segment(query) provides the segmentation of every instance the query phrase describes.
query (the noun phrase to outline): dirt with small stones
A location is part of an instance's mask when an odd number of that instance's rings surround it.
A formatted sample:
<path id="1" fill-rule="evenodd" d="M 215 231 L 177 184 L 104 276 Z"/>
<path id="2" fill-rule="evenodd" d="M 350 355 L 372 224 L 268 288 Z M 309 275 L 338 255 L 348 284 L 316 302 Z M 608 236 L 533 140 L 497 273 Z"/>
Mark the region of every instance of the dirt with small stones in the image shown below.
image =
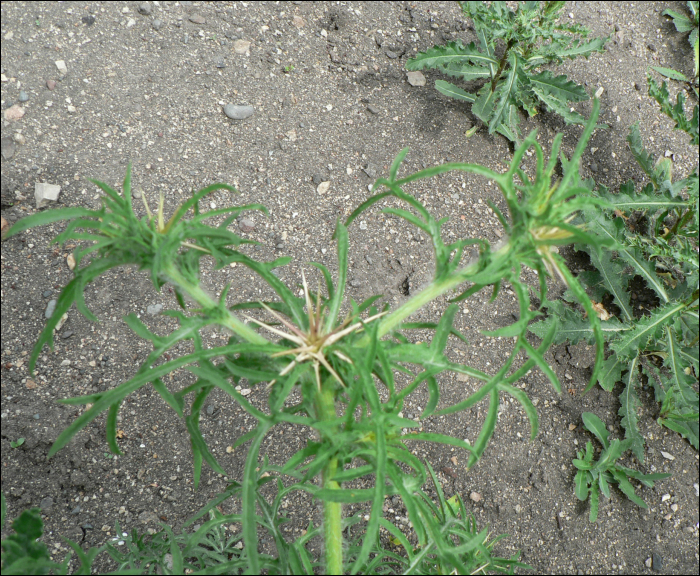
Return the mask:
<path id="1" fill-rule="evenodd" d="M 442 97 L 433 87 L 440 74 L 427 70 L 425 85 L 406 75 L 405 62 L 417 51 L 454 39 L 475 40 L 474 30 L 454 2 L 158 2 L 4 2 L 2 6 L 2 217 L 10 223 L 36 212 L 33 191 L 39 181 L 62 186 L 57 206 L 100 207 L 100 191 L 85 179 L 94 177 L 117 187 L 132 161 L 132 180 L 153 208 L 163 192 L 167 215 L 194 190 L 219 181 L 235 185 L 240 193 L 215 192 L 203 205 L 206 209 L 260 201 L 271 213 L 246 212 L 233 229 L 260 244 L 245 251 L 262 261 L 290 254 L 294 261 L 278 271 L 289 287 L 300 282 L 302 268 L 315 286 L 313 260 L 338 272 L 332 235 L 336 223 L 369 196 L 368 186 L 383 175 L 399 150 L 411 146 L 400 174 L 448 161 L 474 162 L 502 171 L 511 161 L 509 142 L 482 129 L 467 140 L 464 132 L 478 123 L 466 104 Z M 149 352 L 149 344 L 134 337 L 121 318 L 135 311 L 153 332 L 166 335 L 177 323 L 156 311 L 178 308 L 171 289 L 154 290 L 147 275 L 126 267 L 110 271 L 88 286 L 84 300 L 100 321 L 92 324 L 72 307 L 51 351 L 43 349 L 33 378 L 28 372 L 28 356 L 45 322 L 45 309 L 72 277 L 66 259 L 72 248 L 49 243 L 65 223 L 31 230 L 2 243 L 2 486 L 11 519 L 30 506 L 42 507 L 46 543 L 57 560 L 69 550 L 61 537 L 96 547 L 115 536 L 115 523 L 142 533 L 165 521 L 176 529 L 226 487 L 226 479 L 205 467 L 200 489 L 193 490 L 191 453 L 186 427 L 149 386 L 127 397 L 119 415 L 121 457 L 111 457 L 104 437 L 106 413 L 90 424 L 50 461 L 45 456 L 59 434 L 84 408 L 56 403 L 61 399 L 108 390 L 130 378 Z M 529 422 L 518 404 L 504 398 L 495 435 L 479 464 L 465 471 L 467 453 L 423 444 L 411 447 L 434 466 L 447 496 L 462 493 L 480 528 L 509 535 L 494 550 L 505 557 L 520 549 L 522 559 L 540 573 L 696 573 L 698 564 L 698 454 L 684 439 L 656 424 L 659 407 L 649 386 L 641 391 L 640 427 L 647 444 L 644 464 L 625 457 L 624 463 L 645 472 L 672 472 L 674 477 L 637 491 L 650 507 L 640 508 L 614 489 L 610 500 L 601 497 L 598 523 L 588 521 L 589 504 L 575 499 L 571 461 L 592 437 L 582 426 L 581 412 L 593 411 L 621 437 L 618 396 L 595 388 L 583 396 L 593 360 L 593 349 L 583 345 L 554 347 L 546 357 L 566 389 L 559 396 L 538 370 L 519 383 L 537 406 L 540 423 L 537 439 L 529 441 Z M 675 175 L 688 175 L 699 154 L 646 94 L 648 67 L 659 64 L 692 75 L 692 56 L 685 34 L 678 34 L 663 9 L 687 10 L 682 2 L 572 2 L 562 16 L 590 28 L 594 37 L 610 36 L 606 52 L 553 67 L 593 93 L 602 86 L 601 118 L 611 129 L 595 131 L 582 161 L 582 173 L 615 191 L 624 180 L 645 181 L 625 142 L 629 127 L 639 121 L 643 143 L 656 156 L 672 155 Z M 394 307 L 431 281 L 433 259 L 426 237 L 399 220 L 370 209 L 350 229 L 349 295 L 357 301 L 379 292 Z M 496 243 L 503 234 L 487 200 L 505 209 L 497 187 L 479 177 L 462 173 L 444 175 L 406 187 L 438 217 L 449 216 L 445 238 L 480 237 Z M 506 288 L 493 304 L 485 290 L 464 303 L 455 323 L 472 345 L 450 340 L 450 356 L 489 373 L 507 357 L 511 343 L 481 334 L 511 322 L 518 310 L 513 293 Z M 200 425 L 213 452 L 233 480 L 241 478 L 246 448 L 226 449 L 255 422 L 220 391 L 209 396 Z M 245 270 L 203 268 L 201 283 L 213 295 L 231 281 L 230 301 L 273 298 L 270 288 Z M 470 411 L 423 421 L 424 429 L 474 440 L 486 414 L 481 404 Z M 524 134 L 535 128 L 546 152 L 556 132 L 564 132 L 564 152 L 570 156 L 582 130 L 544 112 L 523 122 Z M 305 445 L 309 431 L 279 425 L 266 439 L 260 452 L 279 464 Z M 293 521 L 285 528 L 288 539 L 298 537 L 309 522 L 320 523 L 320 509 L 303 494 L 292 494 L 282 506 Z M 441 377 L 441 406 L 461 400 L 477 383 L 452 376 Z M 404 413 L 419 418 L 428 396 L 423 390 L 408 397 Z M 436 321 L 446 304 L 446 297 L 425 308 L 415 319 Z M 237 121 L 223 113 L 226 105 L 254 107 L 253 116 Z M 386 502 L 386 515 L 400 524 L 407 513 L 397 498 Z M 180 370 L 164 382 L 175 390 L 192 382 L 192 374 Z M 258 407 L 266 406 L 264 386 L 254 387 L 249 398 Z M 207 347 L 225 342 L 226 335 L 211 330 L 204 335 Z M 105 553 L 94 564 L 96 573 L 115 568 Z M 574 273 L 586 265 L 568 252 Z M 239 502 L 229 500 L 223 511 L 238 511 Z M 591 102 L 576 107 L 587 116 Z"/>

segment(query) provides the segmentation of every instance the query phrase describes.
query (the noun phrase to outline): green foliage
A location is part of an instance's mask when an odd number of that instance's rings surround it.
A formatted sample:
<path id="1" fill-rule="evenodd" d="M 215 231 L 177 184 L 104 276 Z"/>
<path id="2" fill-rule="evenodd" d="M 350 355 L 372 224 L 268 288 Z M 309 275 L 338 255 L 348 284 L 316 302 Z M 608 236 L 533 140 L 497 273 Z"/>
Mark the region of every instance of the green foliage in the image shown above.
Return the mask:
<path id="1" fill-rule="evenodd" d="M 509 169 L 503 175 L 481 165 L 457 163 L 433 167 L 399 179 L 397 175 L 408 149 L 401 151 L 389 169 L 389 177 L 378 179 L 372 196 L 336 227 L 338 282 L 323 264 L 316 263 L 327 288 L 312 295 L 302 272 L 303 298 L 297 297 L 271 270 L 290 261 L 258 262 L 235 249 L 244 241 L 226 229 L 234 215 L 257 205 L 198 213 L 198 201 L 214 189 L 231 187 L 217 183 L 193 195 L 165 225 L 162 200 L 157 216 L 137 217 L 131 205 L 131 180 L 128 168 L 121 195 L 102 182 L 94 181 L 106 194 L 101 211 L 70 208 L 41 212 L 14 223 L 7 238 L 31 227 L 63 219 L 73 219 L 56 240 L 90 240 L 93 245 L 75 250 L 77 264 L 90 252 L 91 263 L 75 269 L 75 278 L 66 286 L 31 355 L 30 370 L 61 315 L 75 302 L 82 313 L 94 319 L 82 300 L 85 285 L 107 269 L 131 262 L 148 271 L 157 289 L 167 282 L 174 286 L 181 309 L 164 312 L 178 320 L 180 327 L 164 337 L 154 334 L 132 313 L 123 319 L 137 335 L 152 342 L 153 350 L 131 379 L 107 391 L 61 401 L 89 406 L 60 434 L 48 454 L 52 456 L 104 411 L 108 411 L 106 433 L 111 452 L 120 454 L 116 439 L 117 414 L 124 398 L 149 383 L 186 423 L 193 454 L 195 488 L 200 482 L 203 461 L 219 474 L 227 474 L 207 445 L 199 427 L 200 411 L 209 394 L 219 387 L 258 423 L 233 444 L 249 443 L 242 479 L 203 510 L 215 515 L 195 536 L 178 539 L 168 528 L 147 550 L 134 535 L 128 562 L 139 561 L 137 568 L 162 561 L 167 544 L 173 565 L 181 573 L 190 557 L 198 559 L 190 568 L 200 570 L 229 556 L 226 571 L 311 573 L 320 561 L 304 547 L 313 533 L 325 538 L 325 573 L 380 573 L 388 569 L 469 573 L 480 567 L 512 571 L 517 561 L 491 558 L 485 531 L 478 532 L 460 500 L 445 502 L 432 471 L 409 449 L 413 442 L 433 442 L 469 451 L 468 467 L 476 464 L 494 433 L 502 394 L 514 397 L 528 415 L 532 439 L 539 428 L 536 411 L 528 396 L 514 384 L 531 369 L 539 366 L 559 393 L 562 387 L 543 357 L 558 331 L 555 323 L 536 349 L 528 341 L 528 323 L 542 313 L 530 301 L 529 288 L 519 280 L 524 265 L 540 272 L 539 298 L 546 303 L 546 275 L 558 275 L 589 314 L 589 327 L 598 346 L 591 383 L 595 383 L 603 358 L 603 335 L 589 298 L 553 247 L 574 242 L 588 243 L 597 253 L 609 242 L 571 223 L 580 211 L 609 203 L 592 195 L 579 179 L 578 163 L 598 119 L 598 100 L 571 159 L 559 153 L 563 135 L 556 135 L 547 163 L 533 131 L 517 149 Z M 411 211 L 387 206 L 383 211 L 404 219 L 430 236 L 436 257 L 433 282 L 394 311 L 372 307 L 378 295 L 360 303 L 344 300 L 348 261 L 348 226 L 363 212 L 390 195 L 407 203 Z M 454 300 L 462 300 L 489 286 L 495 298 L 503 282 L 509 283 L 517 298 L 521 315 L 513 324 L 486 334 L 513 339 L 513 351 L 494 375 L 449 360 L 445 352 L 450 336 L 465 339 L 453 326 L 458 304 L 449 305 L 437 323 L 406 322 L 409 316 L 447 292 L 461 290 Z M 412 182 L 454 170 L 475 173 L 497 182 L 509 211 L 507 216 L 492 204 L 506 232 L 502 246 L 492 248 L 487 241 L 465 238 L 446 245 L 440 229 L 447 219 L 438 219 L 402 188 Z M 199 257 L 209 254 L 220 268 L 234 261 L 249 267 L 278 294 L 278 301 L 227 303 L 228 285 L 217 302 L 199 287 Z M 405 398 L 422 386 L 430 397 L 421 418 L 457 412 L 487 401 L 485 422 L 474 444 L 443 434 L 421 431 L 418 423 L 401 415 Z M 290 543 L 280 532 L 279 504 L 286 493 L 302 490 L 324 504 L 324 527 Z M 281 422 L 313 428 L 317 436 L 281 466 L 259 465 L 261 444 L 267 435 Z M 440 406 L 439 378 L 444 371 L 465 374 L 482 384 L 480 389 L 455 405 Z M 383 518 L 383 502 L 395 494 L 404 500 L 420 549 L 414 551 L 396 528 Z M 366 504 L 370 517 L 356 538 L 343 542 L 343 529 L 360 521 L 342 517 L 342 504 Z M 214 323 L 233 332 L 226 345 L 205 349 L 199 330 Z M 240 522 L 240 537 L 211 548 L 208 531 L 225 522 Z M 247 387 L 267 383 L 267 409 L 257 408 L 235 388 L 245 377 Z M 196 375 L 196 381 L 180 390 L 168 390 L 161 378 L 181 367 Z M 212 508 L 234 496 L 241 499 L 241 514 L 221 519 Z M 259 527 L 273 536 L 278 556 L 269 557 L 259 551 Z M 193 352 L 166 361 L 163 356 L 182 340 L 193 340 Z M 380 528 L 388 530 L 404 549 L 401 555 L 382 547 Z M 534 147 L 537 170 L 529 178 L 520 165 L 528 149 Z M 276 479 L 277 494 L 272 505 L 260 494 L 261 486 Z M 465 246 L 479 245 L 479 259 L 471 264 L 461 262 Z M 420 491 L 430 475 L 438 493 L 437 505 Z M 432 332 L 429 342 L 412 342 L 408 336 L 415 328 Z M 207 227 L 200 221 L 223 213 L 231 213 L 219 227 Z M 375 479 L 373 488 L 356 488 L 356 481 L 371 474 Z M 185 316 L 184 293 L 201 306 Z M 408 375 L 409 385 L 397 387 L 395 373 Z M 562 179 L 553 182 L 556 163 L 562 164 Z M 230 549 L 243 539 L 242 554 Z M 525 352 L 521 366 L 513 367 L 521 351 Z M 182 219 L 191 207 L 195 215 L 189 220 Z M 341 307 L 349 311 L 341 320 Z M 300 399 L 291 400 L 296 389 Z"/>
<path id="2" fill-rule="evenodd" d="M 21 437 L 16 440 L 18 441 L 11 441 L 10 444 L 11 448 L 17 448 L 24 444 L 25 440 L 25 438 Z"/>
<path id="3" fill-rule="evenodd" d="M 616 463 L 624 452 L 632 447 L 633 439 L 607 441 L 609 434 L 603 422 L 594 413 L 584 412 L 582 418 L 585 427 L 592 432 L 603 446 L 598 460 L 594 462 L 594 450 L 591 441 L 587 442 L 585 452 L 577 451 L 578 458 L 573 460 L 573 464 L 579 470 L 575 477 L 575 494 L 579 500 L 584 501 L 590 496 L 591 501 L 589 518 L 590 522 L 595 522 L 598 514 L 599 496 L 601 492 L 606 498 L 610 498 L 610 484 L 617 484 L 620 490 L 633 502 L 644 509 L 648 508 L 645 502 L 636 495 L 634 487 L 628 479 L 633 478 L 648 487 L 654 487 L 654 482 L 672 476 L 666 473 L 644 474 Z"/>
<path id="4" fill-rule="evenodd" d="M 23 511 L 21 515 L 12 522 L 12 528 L 14 532 L 2 541 L 2 574 L 23 575 L 40 575 L 47 574 L 52 571 L 57 574 L 67 574 L 70 560 L 70 553 L 62 563 L 52 561 L 46 545 L 39 541 L 43 534 L 43 524 L 38 507 Z M 76 553 L 81 563 L 75 574 L 90 574 L 90 567 L 95 557 L 102 549 L 92 548 L 86 554 L 79 545 L 69 540 L 64 539 Z M 1 494 L 1 517 L 0 525 L 4 528 L 6 517 L 6 503 L 4 493 Z"/>
<path id="5" fill-rule="evenodd" d="M 491 556 L 494 546 L 504 535 L 488 542 L 488 529 L 478 531 L 475 520 L 467 512 L 458 494 L 447 501 L 433 470 L 428 464 L 430 476 L 437 496 L 437 505 L 421 488 L 415 492 L 415 506 L 430 536 L 414 547 L 399 529 L 383 517 L 379 519 L 380 526 L 388 533 L 383 538 L 377 537 L 372 558 L 368 558 L 359 568 L 359 574 L 387 573 L 444 574 L 456 569 L 461 574 L 491 571 L 513 573 L 514 567 L 531 568 L 517 560 L 517 555 L 509 559 Z M 230 498 L 240 498 L 242 486 L 234 481 L 227 490 L 185 523 L 185 528 L 208 514 L 209 519 L 194 532 L 183 531 L 177 535 L 165 524 L 160 532 L 150 537 L 138 534 L 134 529 L 131 534 L 124 533 L 107 545 L 107 552 L 117 563 L 119 572 L 155 574 L 212 573 L 243 574 L 249 565 L 241 531 L 230 532 L 231 525 L 240 529 L 242 514 L 224 514 L 218 510 L 219 504 Z M 295 487 L 284 487 L 277 479 L 277 494 L 271 505 L 261 493 L 261 488 L 273 478 L 267 474 L 280 470 L 266 462 L 257 475 L 256 498 L 261 514 L 256 517 L 257 525 L 275 542 L 278 556 L 260 555 L 260 570 L 273 574 L 311 574 L 322 566 L 307 550 L 306 543 L 323 533 L 321 529 L 310 524 L 302 537 L 291 543 L 284 540 L 280 528 L 289 518 L 279 516 L 280 504 Z M 356 559 L 362 550 L 362 528 L 366 523 L 361 513 L 342 520 L 342 531 L 349 534 L 344 551 L 347 563 Z M 118 547 L 114 544 L 118 539 L 124 545 Z M 117 534 L 122 531 L 117 523 Z"/>
<path id="6" fill-rule="evenodd" d="M 600 254 L 583 245 L 578 248 L 588 252 L 597 271 L 581 275 L 581 280 L 600 302 L 607 293 L 619 312 L 601 323 L 611 353 L 597 378 L 601 386 L 610 392 L 617 382 L 623 381 L 624 388 L 620 396 L 622 424 L 636 456 L 643 462 L 644 442 L 637 424 L 639 378 L 643 372 L 654 388 L 657 401 L 661 402 L 659 423 L 679 433 L 698 449 L 698 297 L 699 275 L 698 252 L 698 171 L 677 182 L 672 182 L 672 165 L 668 158 L 655 162 L 643 147 L 637 124 L 631 128 L 628 140 L 632 153 L 651 181 L 637 193 L 632 180 L 623 185 L 616 196 L 600 186 L 599 195 L 615 205 L 615 210 L 585 211 L 587 230 L 611 241 L 613 251 Z M 581 314 L 559 302 L 548 305 L 553 316 L 532 326 L 531 330 L 540 336 L 558 319 L 563 325 L 554 342 L 593 341 L 593 334 Z M 659 301 L 657 306 L 641 311 L 631 297 L 632 288 L 629 282 L 636 274 Z"/>
<path id="7" fill-rule="evenodd" d="M 698 35 L 699 17 L 699 2 L 688 0 L 687 5 L 692 17 L 681 14 L 667 8 L 662 14 L 672 17 L 675 27 L 678 32 L 690 32 L 688 40 L 694 52 L 694 73 L 697 82 L 700 58 L 700 47 Z M 685 77 L 681 79 L 686 81 Z"/>
<path id="8" fill-rule="evenodd" d="M 582 124 L 586 121 L 579 113 L 571 111 L 569 103 L 590 99 L 584 88 L 567 79 L 565 75 L 556 76 L 547 70 L 535 73 L 536 69 L 551 63 L 560 63 L 566 58 L 587 57 L 594 52 L 602 52 L 607 39 L 584 40 L 589 32 L 578 24 L 556 23 L 566 2 L 522 2 L 515 11 L 510 10 L 503 1 L 485 2 L 460 2 L 463 12 L 473 20 L 479 42 L 478 46 L 473 42 L 466 46 L 459 40 L 421 52 L 407 62 L 407 70 L 433 68 L 466 82 L 483 79 L 488 81 L 474 94 L 443 80 L 436 81 L 436 89 L 448 96 L 472 103 L 472 113 L 489 126 L 489 133 L 499 132 L 511 141 L 520 142 L 518 108 L 526 110 L 530 116 L 536 115 L 538 106 L 543 105 L 563 118 L 567 124 Z M 497 58 L 499 43 L 504 46 L 503 55 Z"/>
<path id="9" fill-rule="evenodd" d="M 651 75 L 648 75 L 648 84 L 649 82 L 648 94 L 658 102 L 661 107 L 662 112 L 671 118 L 676 123 L 675 128 L 683 130 L 690 135 L 692 144 L 696 145 L 700 145 L 699 130 L 699 126 L 700 120 L 698 103 L 694 106 L 692 119 L 687 117 L 684 109 L 685 101 L 683 94 L 679 91 L 677 95 L 676 104 L 672 104 L 665 82 L 664 81 L 660 87 L 655 81 Z M 655 70 L 672 78 L 675 77 L 669 73 L 676 71 L 654 67 Z M 676 73 L 675 79 L 688 80 L 682 75 Z"/>

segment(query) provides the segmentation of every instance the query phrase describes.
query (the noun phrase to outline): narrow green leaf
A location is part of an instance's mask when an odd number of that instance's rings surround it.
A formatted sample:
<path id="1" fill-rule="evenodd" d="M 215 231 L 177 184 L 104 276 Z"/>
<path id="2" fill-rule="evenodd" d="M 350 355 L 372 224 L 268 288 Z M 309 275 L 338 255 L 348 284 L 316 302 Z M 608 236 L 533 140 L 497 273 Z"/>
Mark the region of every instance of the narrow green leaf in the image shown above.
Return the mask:
<path id="1" fill-rule="evenodd" d="M 608 359 L 604 361 L 598 377 L 598 382 L 602 388 L 608 392 L 611 392 L 617 382 L 621 381 L 622 377 L 621 374 L 622 370 L 626 368 L 627 364 L 627 360 L 617 355 L 612 354 Z"/>
<path id="2" fill-rule="evenodd" d="M 575 495 L 579 500 L 584 501 L 587 499 L 589 490 L 588 488 L 590 473 L 584 470 L 579 470 L 576 475 L 574 480 L 575 486 Z"/>
<path id="3" fill-rule="evenodd" d="M 335 232 L 333 238 L 338 242 L 338 281 L 337 288 L 334 294 L 330 295 L 327 330 L 329 330 L 336 322 L 345 291 L 345 287 L 347 278 L 348 253 L 349 243 L 347 229 L 338 218 Z"/>
<path id="4" fill-rule="evenodd" d="M 419 70 L 427 68 L 435 68 L 442 69 L 447 66 L 469 62 L 478 64 L 498 66 L 498 60 L 486 54 L 481 53 L 476 47 L 473 42 L 466 46 L 459 41 L 448 42 L 446 46 L 435 46 L 424 52 L 420 52 L 413 58 L 407 60 L 406 67 L 407 70 Z"/>
<path id="5" fill-rule="evenodd" d="M 361 569 L 375 545 L 379 531 L 379 521 L 382 515 L 382 508 L 384 500 L 385 490 L 386 464 L 387 458 L 384 431 L 383 429 L 384 423 L 382 417 L 376 416 L 374 421 L 375 425 L 376 451 L 375 487 L 370 515 L 370 519 L 366 530 L 362 547 L 357 557 L 350 570 L 350 574 L 357 574 Z"/>
<path id="6" fill-rule="evenodd" d="M 520 340 L 522 347 L 527 351 L 529 356 L 546 375 L 557 392 L 561 395 L 561 384 L 556 374 L 544 359 L 542 355 L 536 350 L 522 337 Z"/>
<path id="7" fill-rule="evenodd" d="M 499 85 L 496 89 L 497 94 L 493 109 L 492 115 L 489 121 L 489 133 L 493 133 L 499 125 L 503 124 L 508 108 L 515 98 L 515 94 L 517 86 L 516 80 L 517 76 L 517 58 L 515 52 L 511 52 L 509 56 L 509 61 L 511 68 L 508 75 Z"/>
<path id="8" fill-rule="evenodd" d="M 476 96 L 448 82 L 441 80 L 435 80 L 435 88 L 440 92 L 446 96 L 465 101 L 470 103 L 474 103 L 476 99 Z"/>
<path id="9" fill-rule="evenodd" d="M 76 276 L 65 286 L 57 300 L 53 315 L 48 320 L 31 353 L 28 367 L 30 375 L 34 375 L 34 367 L 44 345 L 48 343 L 53 351 L 53 332 L 64 313 L 66 313 L 74 300 L 80 312 L 90 320 L 97 321 L 96 317 L 86 308 L 83 298 L 83 292 L 85 285 L 109 269 L 122 264 L 122 262 L 105 258 L 91 262 L 89 266 L 80 269 L 76 272 Z"/>
<path id="10" fill-rule="evenodd" d="M 650 67 L 662 75 L 668 78 L 679 81 L 688 82 L 690 81 L 685 75 L 673 69 L 661 67 L 653 66 Z"/>
<path id="11" fill-rule="evenodd" d="M 119 402 L 110 406 L 109 409 L 106 424 L 106 436 L 111 452 L 117 455 L 123 455 L 116 441 L 117 427 L 117 417 L 121 403 Z"/>
<path id="12" fill-rule="evenodd" d="M 269 429 L 269 425 L 261 421 L 257 427 L 258 432 L 251 443 L 246 458 L 242 483 L 242 529 L 245 548 L 247 555 L 249 572 L 253 574 L 260 574 L 260 554 L 258 550 L 256 511 L 257 468 L 260 446 Z"/>
<path id="13" fill-rule="evenodd" d="M 593 413 L 589 412 L 584 412 L 582 415 L 582 420 L 586 428 L 596 436 L 605 449 L 608 449 L 609 445 L 608 439 L 609 433 L 601 419 Z"/>
<path id="14" fill-rule="evenodd" d="M 499 398 L 498 391 L 494 388 L 490 393 L 489 403 L 489 408 L 482 428 L 475 442 L 467 464 L 467 468 L 471 468 L 480 458 L 484 451 L 495 429 L 498 414 Z"/>
<path id="15" fill-rule="evenodd" d="M 599 490 L 598 481 L 594 480 L 591 486 L 590 492 L 591 500 L 590 505 L 589 522 L 595 523 L 598 514 L 599 500 Z"/>
<path id="16" fill-rule="evenodd" d="M 529 81 L 534 89 L 540 94 L 552 94 L 557 98 L 564 102 L 577 102 L 590 99 L 584 87 L 579 85 L 567 79 L 566 75 L 555 76 L 549 71 L 543 71 L 540 74 L 529 76 Z"/>
<path id="17" fill-rule="evenodd" d="M 94 211 L 79 207 L 71 207 L 67 208 L 54 208 L 31 215 L 19 220 L 12 225 L 4 236 L 7 239 L 21 232 L 37 226 L 45 225 L 54 222 L 64 220 L 72 220 L 80 217 L 93 218 L 96 220 L 102 215 L 102 211 Z"/>
<path id="18" fill-rule="evenodd" d="M 393 184 L 396 180 L 396 176 L 399 168 L 410 148 L 407 147 L 401 150 L 392 163 L 389 173 L 389 182 Z"/>
<path id="19" fill-rule="evenodd" d="M 599 486 L 601 491 L 606 498 L 610 499 L 610 488 L 605 476 L 605 474 L 599 474 L 598 476 Z"/>
<path id="20" fill-rule="evenodd" d="M 639 420 L 637 414 L 637 410 L 640 405 L 636 388 L 638 384 L 640 354 L 638 352 L 628 366 L 628 372 L 625 384 L 625 387 L 619 397 L 621 406 L 617 414 L 622 417 L 621 422 L 622 427 L 625 428 L 625 438 L 631 440 L 630 447 L 640 462 L 644 463 L 644 440 L 639 429 Z"/>
<path id="21" fill-rule="evenodd" d="M 537 436 L 538 430 L 538 419 L 537 412 L 532 402 L 524 391 L 509 384 L 501 383 L 497 385 L 499 389 L 507 392 L 517 400 L 522 406 L 530 422 L 531 432 L 530 439 L 533 440 Z"/>
<path id="22" fill-rule="evenodd" d="M 612 473 L 621 491 L 633 502 L 644 509 L 648 508 L 647 504 L 638 496 L 636 494 L 634 488 L 627 478 L 624 472 L 613 468 Z"/>
<path id="23" fill-rule="evenodd" d="M 685 307 L 685 303 L 671 303 L 653 310 L 649 316 L 639 319 L 634 327 L 621 335 L 619 339 L 611 344 L 611 348 L 618 354 L 630 357 L 635 353 L 637 349 L 644 349 L 651 338 L 655 338 L 665 325 L 668 325 Z"/>

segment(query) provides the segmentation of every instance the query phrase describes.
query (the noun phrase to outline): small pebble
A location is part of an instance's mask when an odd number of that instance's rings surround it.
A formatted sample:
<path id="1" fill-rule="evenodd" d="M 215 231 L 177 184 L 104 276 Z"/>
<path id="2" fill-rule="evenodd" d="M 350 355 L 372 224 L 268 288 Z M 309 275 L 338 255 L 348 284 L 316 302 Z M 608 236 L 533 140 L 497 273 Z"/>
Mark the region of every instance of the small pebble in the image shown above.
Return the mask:
<path id="1" fill-rule="evenodd" d="M 51 318 L 54 312 L 56 306 L 57 300 L 55 299 L 51 299 L 53 300 L 50 300 L 45 311 L 45 318 Z"/>
<path id="2" fill-rule="evenodd" d="M 407 77 L 408 83 L 412 86 L 420 87 L 426 85 L 426 79 L 422 72 L 418 71 L 411 71 L 407 73 Z"/>
<path id="3" fill-rule="evenodd" d="M 239 226 L 244 232 L 248 232 L 252 231 L 255 227 L 255 223 L 250 219 L 246 218 L 243 218 L 238 221 Z"/>
<path id="4" fill-rule="evenodd" d="M 29 98 L 28 94 L 24 91 L 20 91 L 19 96 L 19 101 L 21 102 L 25 102 L 30 99 Z"/>
<path id="5" fill-rule="evenodd" d="M 234 41 L 234 52 L 237 54 L 245 54 L 249 50 L 251 43 L 250 41 L 240 39 Z"/>
<path id="6" fill-rule="evenodd" d="M 224 108 L 224 113 L 230 118 L 236 120 L 241 120 L 246 119 L 253 115 L 255 111 L 252 106 L 243 106 L 228 104 Z"/>
<path id="7" fill-rule="evenodd" d="M 156 315 L 160 313 L 163 308 L 163 304 L 154 304 L 156 305 L 151 305 L 147 306 L 147 313 L 150 315 Z"/>

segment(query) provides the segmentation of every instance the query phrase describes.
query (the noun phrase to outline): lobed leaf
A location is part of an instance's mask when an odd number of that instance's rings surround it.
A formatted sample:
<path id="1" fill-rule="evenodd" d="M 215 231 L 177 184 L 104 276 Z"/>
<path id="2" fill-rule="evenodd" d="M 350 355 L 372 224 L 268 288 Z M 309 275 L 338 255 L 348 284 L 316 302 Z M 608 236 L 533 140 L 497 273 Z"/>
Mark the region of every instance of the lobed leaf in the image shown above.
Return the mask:
<path id="1" fill-rule="evenodd" d="M 628 372 L 624 388 L 619 397 L 620 401 L 620 408 L 617 413 L 622 417 L 621 422 L 622 427 L 625 428 L 625 438 L 631 440 L 630 447 L 639 461 L 644 463 L 644 440 L 639 429 L 639 421 L 637 413 L 640 404 L 636 389 L 638 384 L 640 355 L 639 351 L 630 362 L 628 366 Z"/>

